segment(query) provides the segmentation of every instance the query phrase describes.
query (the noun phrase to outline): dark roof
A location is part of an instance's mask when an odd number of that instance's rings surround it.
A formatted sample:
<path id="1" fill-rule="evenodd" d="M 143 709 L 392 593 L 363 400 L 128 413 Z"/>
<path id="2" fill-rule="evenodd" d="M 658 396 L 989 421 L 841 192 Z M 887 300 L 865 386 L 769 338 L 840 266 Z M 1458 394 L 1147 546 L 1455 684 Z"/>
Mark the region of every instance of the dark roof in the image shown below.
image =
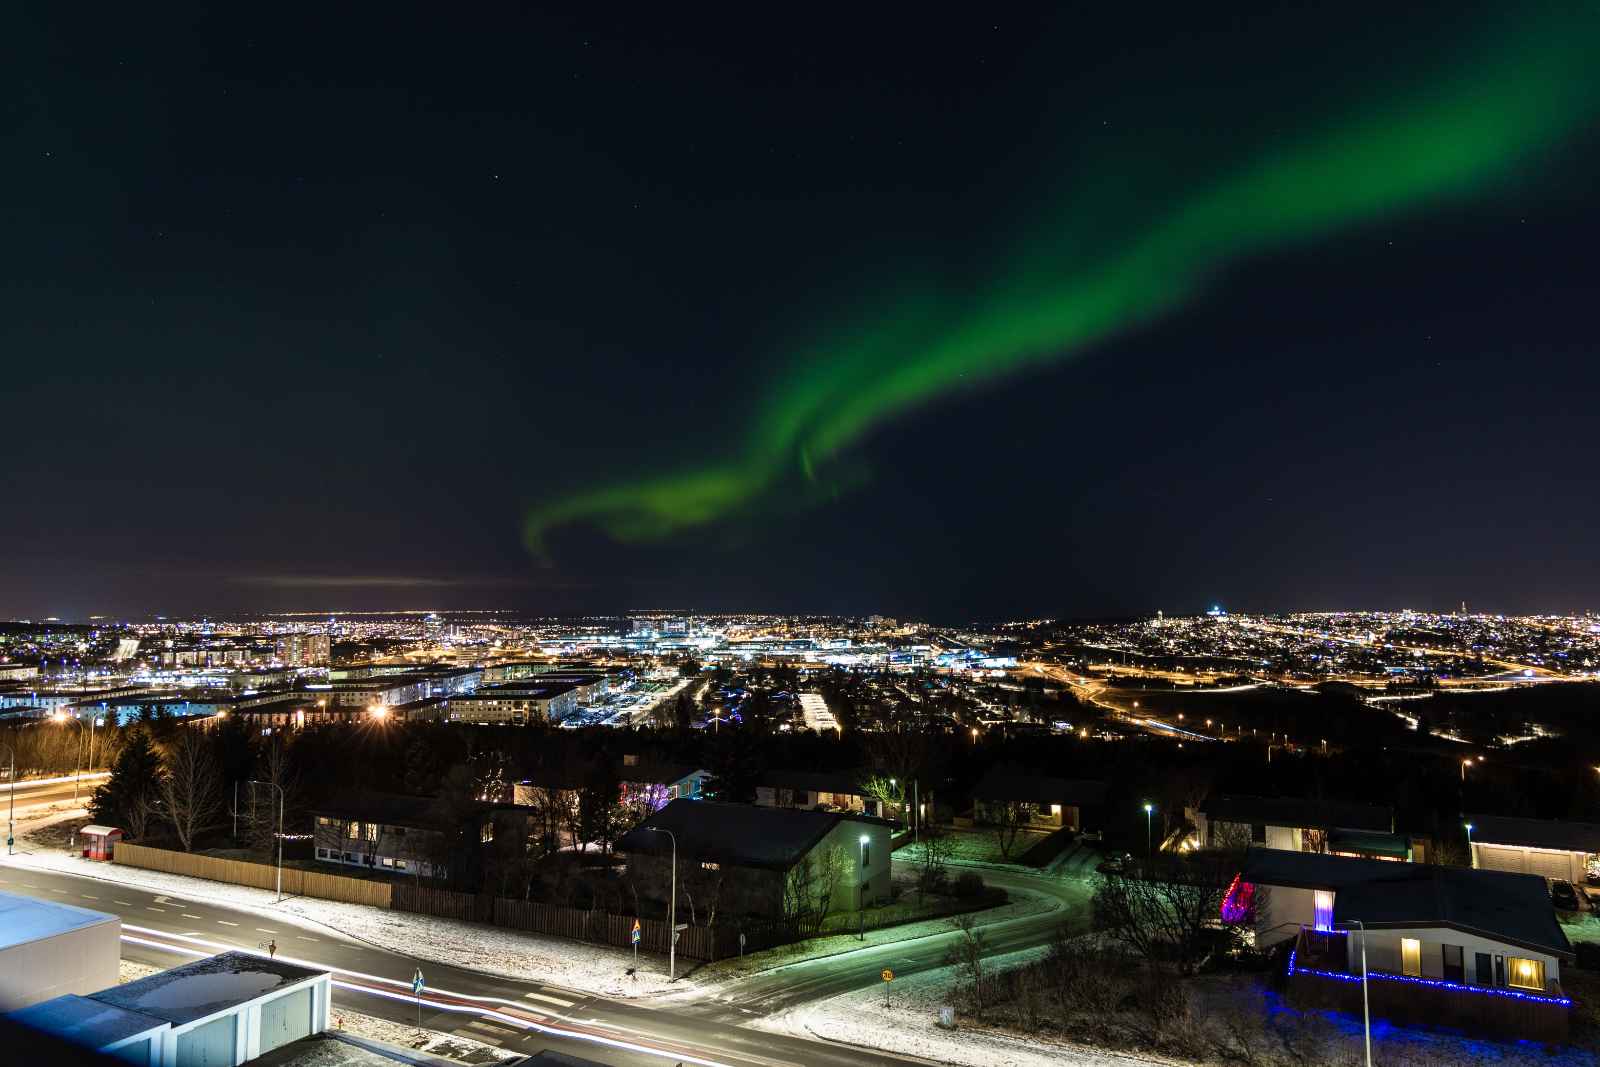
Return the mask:
<path id="1" fill-rule="evenodd" d="M 92 994 L 89 999 L 179 1025 L 212 1015 L 277 990 L 329 973 L 240 951 L 231 951 L 198 960 Z"/>
<path id="2" fill-rule="evenodd" d="M 669 855 L 673 844 L 667 834 L 652 832 L 655 828 L 669 831 L 675 836 L 679 857 L 782 871 L 790 868 L 843 820 L 887 827 L 893 825 L 885 820 L 851 814 L 680 799 L 674 800 L 616 843 L 619 851 L 661 855 Z"/>
<path id="3" fill-rule="evenodd" d="M 1331 830 L 1328 836 L 1328 851 L 1336 853 L 1355 852 L 1380 856 L 1389 856 L 1399 858 L 1409 858 L 1410 842 L 1406 835 L 1362 830 Z"/>
<path id="4" fill-rule="evenodd" d="M 97 1050 L 138 1034 L 169 1025 L 166 1020 L 86 997 L 67 994 L 8 1013 L 10 1020 L 88 1048 Z"/>
<path id="5" fill-rule="evenodd" d="M 1472 826 L 1471 840 L 1480 844 L 1503 844 L 1557 850 L 1593 853 L 1600 852 L 1600 824 L 1581 822 L 1548 820 L 1490 815 L 1475 814 L 1464 817 Z"/>
<path id="6" fill-rule="evenodd" d="M 1391 810 L 1384 806 L 1298 798 L 1215 795 L 1207 798 L 1200 809 L 1210 820 L 1217 821 L 1309 828 L 1332 828 L 1389 832 L 1393 827 Z"/>
<path id="7" fill-rule="evenodd" d="M 865 770 L 831 771 L 776 770 L 765 773 L 759 784 L 772 788 L 854 795 L 864 795 L 862 784 L 873 772 Z"/>
<path id="8" fill-rule="evenodd" d="M 1103 781 L 1067 779 L 1016 772 L 1002 769 L 991 769 L 973 790 L 973 796 L 980 800 L 1014 801 L 1075 806 L 1097 806 L 1104 803 L 1107 787 Z"/>
<path id="9" fill-rule="evenodd" d="M 312 814 L 335 817 L 352 821 L 369 822 L 423 829 L 454 829 L 437 812 L 437 798 L 367 791 L 346 790 L 337 794 L 324 804 L 312 809 Z M 488 812 L 494 806 L 480 801 L 474 806 L 481 812 Z"/>
<path id="10" fill-rule="evenodd" d="M 618 767 L 615 771 L 620 782 L 667 785 L 678 782 L 703 769 L 689 764 L 645 762 L 636 765 Z"/>
<path id="11" fill-rule="evenodd" d="M 1571 959 L 1572 949 L 1558 922 L 1543 878 L 1535 875 L 1354 858 L 1272 849 L 1250 848 L 1241 873 L 1245 881 L 1261 885 L 1335 890 L 1334 917 L 1337 924 L 1357 920 L 1372 928 L 1394 928 L 1444 926 Z"/>

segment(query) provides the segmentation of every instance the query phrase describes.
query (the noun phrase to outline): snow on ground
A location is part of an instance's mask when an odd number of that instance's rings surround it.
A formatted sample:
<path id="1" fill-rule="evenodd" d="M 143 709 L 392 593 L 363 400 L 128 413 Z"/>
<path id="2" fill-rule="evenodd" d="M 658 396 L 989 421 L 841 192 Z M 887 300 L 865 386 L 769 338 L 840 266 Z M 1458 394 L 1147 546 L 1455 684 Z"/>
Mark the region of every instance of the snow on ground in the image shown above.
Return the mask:
<path id="1" fill-rule="evenodd" d="M 161 968 L 137 962 L 121 959 L 119 963 L 119 984 L 123 984 L 141 979 L 160 972 Z"/>
<path id="2" fill-rule="evenodd" d="M 521 1053 L 509 1053 L 490 1044 L 452 1033 L 444 1033 L 350 1011 L 335 1009 L 333 1030 L 465 1063 L 482 1064 L 495 1063 L 501 1060 L 520 1058 Z"/>
<path id="3" fill-rule="evenodd" d="M 0 865 L 71 874 L 124 885 L 176 898 L 200 901 L 296 923 L 309 929 L 340 934 L 402 955 L 524 981 L 533 980 L 584 992 L 627 998 L 693 988 L 691 981 L 667 982 L 667 959 L 643 954 L 636 979 L 625 974 L 633 964 L 632 951 L 400 911 L 308 898 L 289 898 L 278 904 L 274 892 L 109 863 L 85 860 L 62 849 L 53 823 L 82 817 L 81 811 L 33 821 L 28 828 L 18 819 L 19 845 L 34 850 L 0 858 Z"/>
<path id="4" fill-rule="evenodd" d="M 956 980 L 955 969 L 947 967 L 893 980 L 886 1005 L 882 986 L 833 997 L 750 1023 L 754 1028 L 811 1037 L 968 1067 L 1056 1067 L 1066 1064 L 1088 1067 L 1128 1067 L 1166 1061 L 1056 1043 L 1040 1038 L 1023 1039 L 1000 1033 L 964 1027 L 945 1029 L 938 1025 L 940 1006 L 950 1002 L 950 992 Z M 997 970 L 1015 967 L 1041 957 L 1049 949 L 1037 948 L 992 958 L 987 965 Z"/>

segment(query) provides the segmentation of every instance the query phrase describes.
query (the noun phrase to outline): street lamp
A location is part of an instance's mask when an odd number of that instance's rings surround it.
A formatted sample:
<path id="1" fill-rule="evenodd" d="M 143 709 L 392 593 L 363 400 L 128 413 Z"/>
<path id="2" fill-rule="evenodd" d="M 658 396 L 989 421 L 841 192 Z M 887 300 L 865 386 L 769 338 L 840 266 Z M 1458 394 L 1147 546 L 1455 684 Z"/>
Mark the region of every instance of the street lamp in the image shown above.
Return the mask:
<path id="1" fill-rule="evenodd" d="M 14 810 L 16 781 L 15 776 L 15 758 L 14 749 L 9 743 L 3 746 L 8 752 L 10 764 L 10 771 L 8 779 L 8 790 L 10 797 L 9 805 L 7 841 L 8 855 L 14 855 Z"/>
<path id="2" fill-rule="evenodd" d="M 675 981 L 675 945 L 677 938 L 676 909 L 676 838 L 672 831 L 655 827 L 645 827 L 652 832 L 666 833 L 671 840 L 671 899 L 669 919 L 669 981 Z"/>
<path id="3" fill-rule="evenodd" d="M 282 786 L 276 783 L 258 780 L 250 780 L 250 785 L 265 784 L 279 791 L 280 801 L 277 841 L 277 863 L 276 886 L 277 900 L 280 904 L 282 900 L 282 862 L 284 827 L 284 810 L 285 794 Z"/>
<path id="4" fill-rule="evenodd" d="M 1461 763 L 1461 780 L 1464 784 L 1467 767 L 1475 762 L 1474 758 L 1470 758 L 1463 759 Z"/>
<path id="5" fill-rule="evenodd" d="M 75 715 L 69 716 L 64 712 L 58 710 L 52 714 L 52 719 L 59 723 L 71 722 L 79 728 L 80 732 L 77 749 L 75 756 L 74 792 L 73 799 L 76 807 L 79 791 L 79 782 L 81 778 L 82 750 L 82 734 L 83 724 Z"/>
<path id="6" fill-rule="evenodd" d="M 1152 839 L 1152 816 L 1154 808 L 1153 804 L 1147 802 L 1143 804 L 1143 809 L 1147 817 L 1147 860 L 1153 854 Z"/>
<path id="7" fill-rule="evenodd" d="M 1361 934 L 1361 975 L 1363 1002 L 1363 1015 L 1365 1050 L 1365 1061 L 1366 1067 L 1372 1067 L 1371 1050 L 1370 1015 L 1368 996 L 1368 975 L 1365 942 L 1365 930 L 1364 923 L 1360 920 L 1349 920 L 1347 925 L 1353 925 L 1359 929 Z"/>
<path id="8" fill-rule="evenodd" d="M 1469 822 L 1464 824 L 1466 832 L 1469 857 L 1469 867 L 1475 868 L 1475 860 L 1472 853 L 1472 836 L 1473 824 Z"/>
<path id="9" fill-rule="evenodd" d="M 868 834 L 862 834 L 859 839 L 860 849 L 859 859 L 860 870 L 857 878 L 858 886 L 858 940 L 864 941 L 864 897 L 867 886 L 863 879 L 867 877 L 867 865 L 866 854 L 870 839 Z"/>

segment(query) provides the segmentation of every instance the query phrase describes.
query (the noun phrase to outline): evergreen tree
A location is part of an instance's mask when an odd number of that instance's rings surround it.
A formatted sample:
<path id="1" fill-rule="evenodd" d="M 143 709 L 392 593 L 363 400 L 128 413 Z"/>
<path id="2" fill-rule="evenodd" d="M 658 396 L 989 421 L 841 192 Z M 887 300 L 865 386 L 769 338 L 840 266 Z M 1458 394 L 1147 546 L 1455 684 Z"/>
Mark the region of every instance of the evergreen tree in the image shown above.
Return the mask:
<path id="1" fill-rule="evenodd" d="M 147 729 L 137 725 L 130 732 L 113 765 L 110 777 L 96 791 L 90 803 L 90 813 L 96 823 L 122 828 L 131 839 L 143 836 L 153 813 L 158 809 L 163 769 L 162 760 Z"/>

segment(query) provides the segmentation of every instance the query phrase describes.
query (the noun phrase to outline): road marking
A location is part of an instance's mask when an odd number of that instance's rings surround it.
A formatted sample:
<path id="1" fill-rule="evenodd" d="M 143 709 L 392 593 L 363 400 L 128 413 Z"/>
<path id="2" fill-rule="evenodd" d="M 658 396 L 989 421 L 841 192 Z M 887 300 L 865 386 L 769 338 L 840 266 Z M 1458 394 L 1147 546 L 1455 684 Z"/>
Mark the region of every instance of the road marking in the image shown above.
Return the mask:
<path id="1" fill-rule="evenodd" d="M 299 940 L 311 942 L 317 942 L 318 939 L 305 936 L 301 935 L 296 935 Z"/>
<path id="2" fill-rule="evenodd" d="M 224 920 L 217 920 L 218 924 L 226 925 L 232 927 L 236 927 L 240 925 L 237 923 L 231 922 Z"/>
<path id="3" fill-rule="evenodd" d="M 183 917 L 204 920 L 202 919 L 205 917 L 189 913 L 182 913 Z"/>
<path id="4" fill-rule="evenodd" d="M 56 892 L 59 894 L 65 895 L 68 892 L 65 890 L 59 889 L 52 887 L 48 887 L 49 891 Z"/>
<path id="5" fill-rule="evenodd" d="M 146 910 L 148 910 L 160 913 L 164 913 L 168 909 L 153 907 L 155 906 L 146 906 Z"/>
<path id="6" fill-rule="evenodd" d="M 96 900 L 100 899 L 96 896 L 87 894 L 80 894 L 81 899 Z"/>
<path id="7" fill-rule="evenodd" d="M 263 932 L 271 934 L 275 934 L 277 932 L 275 930 L 264 928 L 255 928 L 257 932 Z"/>
<path id="8" fill-rule="evenodd" d="M 129 907 L 133 906 L 131 902 L 126 901 L 113 898 L 114 903 Z"/>
<path id="9" fill-rule="evenodd" d="M 562 1007 L 572 1007 L 574 1002 L 539 993 L 527 993 L 524 998 L 547 1002 Z"/>
<path id="10" fill-rule="evenodd" d="M 40 887 L 32 883 L 22 882 L 24 883 L 19 883 L 24 887 L 36 889 Z"/>

